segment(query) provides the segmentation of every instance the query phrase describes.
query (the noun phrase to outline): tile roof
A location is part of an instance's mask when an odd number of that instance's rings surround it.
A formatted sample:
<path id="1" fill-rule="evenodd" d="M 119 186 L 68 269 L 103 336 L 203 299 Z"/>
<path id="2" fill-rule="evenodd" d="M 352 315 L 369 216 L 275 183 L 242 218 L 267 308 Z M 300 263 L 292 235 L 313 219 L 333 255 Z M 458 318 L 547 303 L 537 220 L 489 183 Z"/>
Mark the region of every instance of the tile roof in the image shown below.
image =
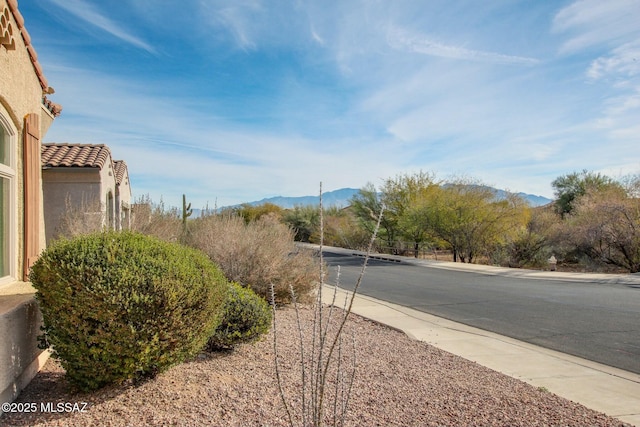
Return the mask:
<path id="1" fill-rule="evenodd" d="M 55 117 L 59 116 L 62 110 L 62 106 L 48 100 L 44 95 L 54 93 L 53 89 L 49 87 L 48 83 L 38 59 L 35 49 L 31 43 L 31 38 L 24 24 L 24 18 L 18 9 L 18 5 L 17 0 L 7 0 L 7 6 L 13 16 L 18 28 L 17 28 L 23 40 L 36 75 L 38 79 L 43 92 L 43 104 Z M 9 22 L 5 23 L 7 29 L 6 33 L 7 41 L 2 45 L 10 49 L 15 49 L 15 40 L 13 40 L 13 31 Z M 3 21 L 8 19 L 3 10 L 2 14 Z M 0 34 L 4 41 L 5 34 Z"/>
<path id="2" fill-rule="evenodd" d="M 128 169 L 126 163 L 122 160 L 114 160 L 114 169 L 116 181 L 116 185 L 121 185 L 125 175 L 126 174 L 128 173 Z"/>
<path id="3" fill-rule="evenodd" d="M 51 112 L 54 117 L 58 117 L 61 113 L 62 109 L 62 106 L 49 100 L 46 96 L 43 96 L 42 101 L 43 104 L 46 109 Z"/>
<path id="4" fill-rule="evenodd" d="M 99 144 L 95 145 L 91 144 L 46 143 L 42 144 L 41 159 L 43 167 L 78 167 L 103 168 L 106 162 L 111 161 L 111 153 L 109 148 L 103 144 Z"/>

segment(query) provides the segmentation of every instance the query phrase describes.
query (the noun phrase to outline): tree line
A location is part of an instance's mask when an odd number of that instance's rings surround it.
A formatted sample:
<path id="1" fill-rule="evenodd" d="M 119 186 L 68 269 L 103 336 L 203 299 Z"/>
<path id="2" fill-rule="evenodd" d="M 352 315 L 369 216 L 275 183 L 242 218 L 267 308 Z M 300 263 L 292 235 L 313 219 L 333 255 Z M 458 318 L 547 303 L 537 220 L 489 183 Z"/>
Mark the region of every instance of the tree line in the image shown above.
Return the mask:
<path id="1" fill-rule="evenodd" d="M 472 178 L 460 177 L 444 181 L 427 172 L 400 175 L 385 179 L 378 189 L 372 182 L 364 186 L 345 209 L 331 208 L 323 210 L 325 244 L 356 249 L 363 249 L 376 222 L 378 213 L 384 205 L 385 212 L 378 235 L 378 250 L 383 252 L 416 254 L 437 250 L 451 251 L 454 262 L 483 263 L 503 266 L 539 268 L 546 266 L 548 257 L 554 255 L 561 264 L 585 266 L 592 270 L 614 267 L 632 272 L 640 272 L 640 174 L 618 180 L 586 170 L 560 176 L 551 183 L 555 193 L 555 201 L 548 206 L 532 207 L 518 195 L 507 192 L 499 198 L 493 189 Z M 274 205 L 267 204 L 259 206 L 243 205 L 233 211 L 249 222 L 267 214 L 276 215 L 295 230 L 297 240 L 319 243 L 319 213 L 318 207 L 304 206 L 284 210 Z"/>

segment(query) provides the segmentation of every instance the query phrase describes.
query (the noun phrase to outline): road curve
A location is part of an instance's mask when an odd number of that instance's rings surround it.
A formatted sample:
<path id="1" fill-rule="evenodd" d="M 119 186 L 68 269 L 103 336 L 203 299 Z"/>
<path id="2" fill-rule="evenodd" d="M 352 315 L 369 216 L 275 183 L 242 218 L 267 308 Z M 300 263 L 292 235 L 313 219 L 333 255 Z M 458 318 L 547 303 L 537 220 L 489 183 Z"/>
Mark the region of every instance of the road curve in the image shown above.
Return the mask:
<path id="1" fill-rule="evenodd" d="M 494 268 L 483 266 L 457 266 L 450 263 L 398 261 L 394 256 L 370 259 L 359 293 L 510 337 L 640 374 L 640 278 L 632 276 L 611 276 L 608 280 L 601 275 L 562 275 L 513 269 Z M 352 289 L 362 265 L 363 257 L 342 249 L 325 247 L 323 251 L 324 260 L 330 266 L 327 283 L 336 283 L 336 266 L 340 266 L 340 287 Z"/>

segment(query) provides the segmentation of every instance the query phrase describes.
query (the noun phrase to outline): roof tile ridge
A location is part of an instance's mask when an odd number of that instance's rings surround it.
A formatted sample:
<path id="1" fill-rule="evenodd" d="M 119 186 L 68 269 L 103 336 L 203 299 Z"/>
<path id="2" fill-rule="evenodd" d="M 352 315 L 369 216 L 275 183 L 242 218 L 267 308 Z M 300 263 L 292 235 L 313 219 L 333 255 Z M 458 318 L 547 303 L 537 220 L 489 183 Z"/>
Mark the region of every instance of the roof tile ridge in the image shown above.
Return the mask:
<path id="1" fill-rule="evenodd" d="M 42 89 L 45 91 L 48 89 L 48 82 L 39 63 L 35 49 L 31 43 L 31 38 L 25 26 L 24 18 L 18 8 L 18 4 L 17 0 L 7 0 L 8 7 L 13 15 L 24 42 L 29 54 L 30 59 L 32 63 Z"/>
<path id="2" fill-rule="evenodd" d="M 47 99 L 46 94 L 50 94 L 54 93 L 53 88 L 49 87 L 48 82 L 38 58 L 37 52 L 31 42 L 31 37 L 26 29 L 24 17 L 19 10 L 17 0 L 7 0 L 7 6 L 13 16 L 28 53 L 29 58 L 39 82 L 42 90 L 42 104 L 54 117 L 58 117 L 61 113 L 63 108 L 61 105 Z"/>
<path id="3" fill-rule="evenodd" d="M 62 146 L 84 146 L 103 147 L 109 147 L 103 143 L 96 144 L 94 143 L 82 143 L 60 142 L 46 142 L 48 143 L 44 143 L 41 145 L 53 146 L 51 145 Z"/>

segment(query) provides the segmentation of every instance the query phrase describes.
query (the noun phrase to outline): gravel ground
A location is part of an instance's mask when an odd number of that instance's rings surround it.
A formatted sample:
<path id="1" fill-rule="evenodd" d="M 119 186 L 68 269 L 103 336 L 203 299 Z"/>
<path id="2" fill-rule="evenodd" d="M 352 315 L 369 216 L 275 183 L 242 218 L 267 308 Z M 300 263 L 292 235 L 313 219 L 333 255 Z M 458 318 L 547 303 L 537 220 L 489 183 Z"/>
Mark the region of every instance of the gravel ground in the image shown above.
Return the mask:
<path id="1" fill-rule="evenodd" d="M 626 424 L 600 413 L 426 344 L 412 340 L 399 332 L 354 315 L 347 322 L 343 351 L 344 367 L 355 363 L 356 371 L 345 421 L 346 426 L 621 426 Z M 275 379 L 273 337 L 271 333 L 263 340 L 254 344 L 241 346 L 231 353 L 200 354 L 196 360 L 177 366 L 153 379 L 140 384 L 128 384 L 105 388 L 93 393 L 75 393 L 65 381 L 63 369 L 51 359 L 15 402 L 37 410 L 32 413 L 7 413 L 0 417 L 1 426 L 283 426 L 289 423 Z M 278 359 L 285 393 L 291 406 L 296 425 L 301 425 L 299 344 L 295 311 L 289 308 L 279 310 L 277 316 Z M 300 310 L 303 331 L 311 330 L 313 310 L 305 308 Z M 332 424 L 332 405 L 327 405 L 327 423 Z M 50 409 L 64 409 L 56 413 Z"/>

